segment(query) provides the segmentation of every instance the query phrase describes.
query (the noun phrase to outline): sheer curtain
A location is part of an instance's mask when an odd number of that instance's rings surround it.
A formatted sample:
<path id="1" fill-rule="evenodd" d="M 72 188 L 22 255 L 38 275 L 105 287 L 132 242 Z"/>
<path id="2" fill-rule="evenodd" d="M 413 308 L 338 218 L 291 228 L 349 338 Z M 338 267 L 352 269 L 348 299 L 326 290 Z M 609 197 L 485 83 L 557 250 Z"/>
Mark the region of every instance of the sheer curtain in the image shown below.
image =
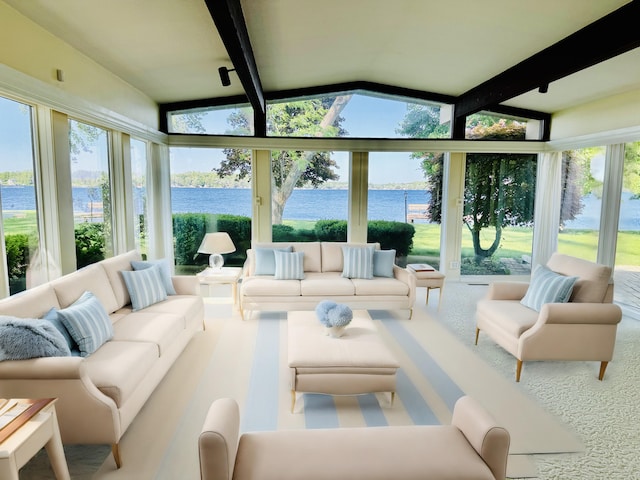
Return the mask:
<path id="1" fill-rule="evenodd" d="M 561 152 L 547 152 L 539 155 L 538 160 L 533 239 L 532 268 L 539 264 L 545 264 L 553 253 L 557 250 L 558 232 L 560 217 L 561 187 L 562 157 Z"/>

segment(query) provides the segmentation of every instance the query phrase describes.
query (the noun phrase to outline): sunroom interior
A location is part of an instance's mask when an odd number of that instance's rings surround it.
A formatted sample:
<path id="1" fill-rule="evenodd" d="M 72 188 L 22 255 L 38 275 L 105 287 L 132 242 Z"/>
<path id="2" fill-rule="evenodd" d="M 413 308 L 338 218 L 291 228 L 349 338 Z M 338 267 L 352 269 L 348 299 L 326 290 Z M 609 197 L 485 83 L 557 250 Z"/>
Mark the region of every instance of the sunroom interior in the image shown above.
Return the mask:
<path id="1" fill-rule="evenodd" d="M 206 169 L 217 171 L 224 151 L 244 152 L 246 176 L 235 175 L 235 186 L 245 187 L 243 210 L 250 219 L 250 235 L 242 245 L 273 239 L 274 210 L 272 165 L 280 152 L 330 152 L 341 159 L 340 179 L 345 193 L 341 207 L 349 241 L 367 241 L 367 214 L 371 215 L 372 175 L 410 163 L 422 191 L 426 186 L 425 159 L 440 156 L 442 172 L 439 190 L 442 199 L 437 229 L 415 237 L 414 254 L 401 260 L 433 262 L 452 282 L 476 273 L 524 275 L 556 250 L 571 251 L 575 242 L 558 239 L 564 228 L 559 195 L 567 152 L 583 152 L 599 185 L 587 193 L 598 196 L 586 258 L 613 266 L 638 266 L 640 261 L 629 252 L 633 235 L 619 249 L 620 211 L 627 213 L 626 225 L 639 222 L 628 200 L 637 194 L 628 178 L 639 138 L 640 67 L 637 35 L 627 32 L 626 23 L 638 9 L 637 2 L 607 1 L 585 8 L 580 1 L 513 6 L 497 14 L 498 1 L 461 16 L 453 7 L 408 3 L 390 13 L 383 5 L 366 6 L 367 22 L 354 22 L 366 7 L 360 2 L 311 8 L 292 2 L 226 2 L 190 1 L 159 7 L 153 2 L 122 3 L 17 1 L 2 1 L 3 45 L 0 82 L 6 121 L 14 130 L 5 127 L 4 187 L 21 184 L 10 174 L 17 169 L 11 154 L 19 137 L 25 168 L 31 171 L 31 237 L 28 258 L 17 271 L 5 241 L 0 285 L 3 297 L 68 272 L 92 261 L 90 256 L 79 260 L 74 249 L 78 224 L 105 217 L 103 257 L 138 247 L 150 258 L 185 256 L 177 253 L 174 227 L 176 173 L 185 170 L 195 152 L 210 156 Z M 535 197 L 527 215 L 511 222 L 529 230 L 526 238 L 511 257 L 514 268 L 489 272 L 464 269 L 469 231 L 465 178 L 468 158 L 495 153 L 535 159 Z M 274 112 L 298 102 L 342 102 L 337 108 L 346 129 L 277 129 Z M 491 141 L 473 133 L 473 115 L 521 126 L 521 136 Z M 412 109 L 437 116 L 437 129 L 413 133 L 407 125 Z M 4 188 L 4 235 L 9 235 L 22 209 Z M 94 155 L 103 182 L 90 184 L 78 158 Z M 400 107 L 405 109 L 394 127 L 378 127 Z M 323 26 L 312 34 L 302 26 L 318 16 Z M 413 206 L 405 188 L 403 223 L 407 221 L 407 209 Z M 420 237 L 428 236 L 430 246 L 420 253 Z M 245 119 L 242 125 L 230 121 L 234 113 Z M 21 111 L 22 120 L 14 121 L 10 111 Z M 82 199 L 73 187 L 88 187 Z M 484 249 L 498 238 L 481 239 Z"/>

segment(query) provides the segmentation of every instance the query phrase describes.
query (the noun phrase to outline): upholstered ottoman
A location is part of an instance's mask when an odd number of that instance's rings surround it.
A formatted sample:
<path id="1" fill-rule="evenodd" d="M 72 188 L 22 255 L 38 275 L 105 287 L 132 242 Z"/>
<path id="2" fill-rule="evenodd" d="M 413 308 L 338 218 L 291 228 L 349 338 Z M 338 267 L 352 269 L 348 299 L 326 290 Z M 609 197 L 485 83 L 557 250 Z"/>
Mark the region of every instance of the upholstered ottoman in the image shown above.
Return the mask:
<path id="1" fill-rule="evenodd" d="M 315 311 L 294 311 L 288 313 L 288 363 L 291 374 L 292 413 L 294 408 L 297 392 L 318 393 L 337 395 L 351 395 L 380 392 L 391 392 L 391 403 L 395 397 L 396 383 L 396 374 L 399 364 L 382 340 L 373 321 L 365 310 L 355 310 L 353 314 L 353 319 L 339 339 L 325 335 L 325 328 L 317 319 Z"/>

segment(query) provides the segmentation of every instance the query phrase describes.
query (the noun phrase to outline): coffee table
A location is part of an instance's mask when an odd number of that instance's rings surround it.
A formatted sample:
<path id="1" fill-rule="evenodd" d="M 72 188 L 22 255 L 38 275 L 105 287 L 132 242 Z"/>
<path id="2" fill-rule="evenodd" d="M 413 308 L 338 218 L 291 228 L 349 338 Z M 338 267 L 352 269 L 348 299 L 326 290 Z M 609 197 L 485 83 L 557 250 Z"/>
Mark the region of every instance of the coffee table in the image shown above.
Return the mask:
<path id="1" fill-rule="evenodd" d="M 291 412 L 295 411 L 296 393 L 319 393 L 335 395 L 352 395 L 381 392 L 391 392 L 391 405 L 395 397 L 396 385 L 396 372 L 400 365 L 383 341 L 367 311 L 363 310 L 355 310 L 353 318 L 341 338 L 334 338 L 326 335 L 325 328 L 317 319 L 315 311 L 293 311 L 288 313 L 288 364 L 291 376 Z"/>

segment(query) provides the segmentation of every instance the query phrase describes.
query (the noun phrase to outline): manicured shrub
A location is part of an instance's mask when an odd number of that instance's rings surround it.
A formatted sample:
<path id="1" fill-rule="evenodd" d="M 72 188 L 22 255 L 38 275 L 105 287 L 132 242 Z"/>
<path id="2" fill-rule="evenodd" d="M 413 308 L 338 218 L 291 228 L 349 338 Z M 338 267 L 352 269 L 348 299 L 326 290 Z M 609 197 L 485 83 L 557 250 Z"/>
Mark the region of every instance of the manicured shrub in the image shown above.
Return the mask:
<path id="1" fill-rule="evenodd" d="M 409 252 L 413 244 L 413 237 L 415 233 L 415 229 L 413 225 L 408 223 L 380 220 L 368 221 L 368 229 L 367 242 L 379 242 L 382 249 L 396 249 L 396 257 L 405 257 Z"/>
<path id="2" fill-rule="evenodd" d="M 315 232 L 316 236 L 319 241 L 330 241 L 345 242 L 347 239 L 347 221 L 343 220 L 318 220 L 315 225 Z"/>

